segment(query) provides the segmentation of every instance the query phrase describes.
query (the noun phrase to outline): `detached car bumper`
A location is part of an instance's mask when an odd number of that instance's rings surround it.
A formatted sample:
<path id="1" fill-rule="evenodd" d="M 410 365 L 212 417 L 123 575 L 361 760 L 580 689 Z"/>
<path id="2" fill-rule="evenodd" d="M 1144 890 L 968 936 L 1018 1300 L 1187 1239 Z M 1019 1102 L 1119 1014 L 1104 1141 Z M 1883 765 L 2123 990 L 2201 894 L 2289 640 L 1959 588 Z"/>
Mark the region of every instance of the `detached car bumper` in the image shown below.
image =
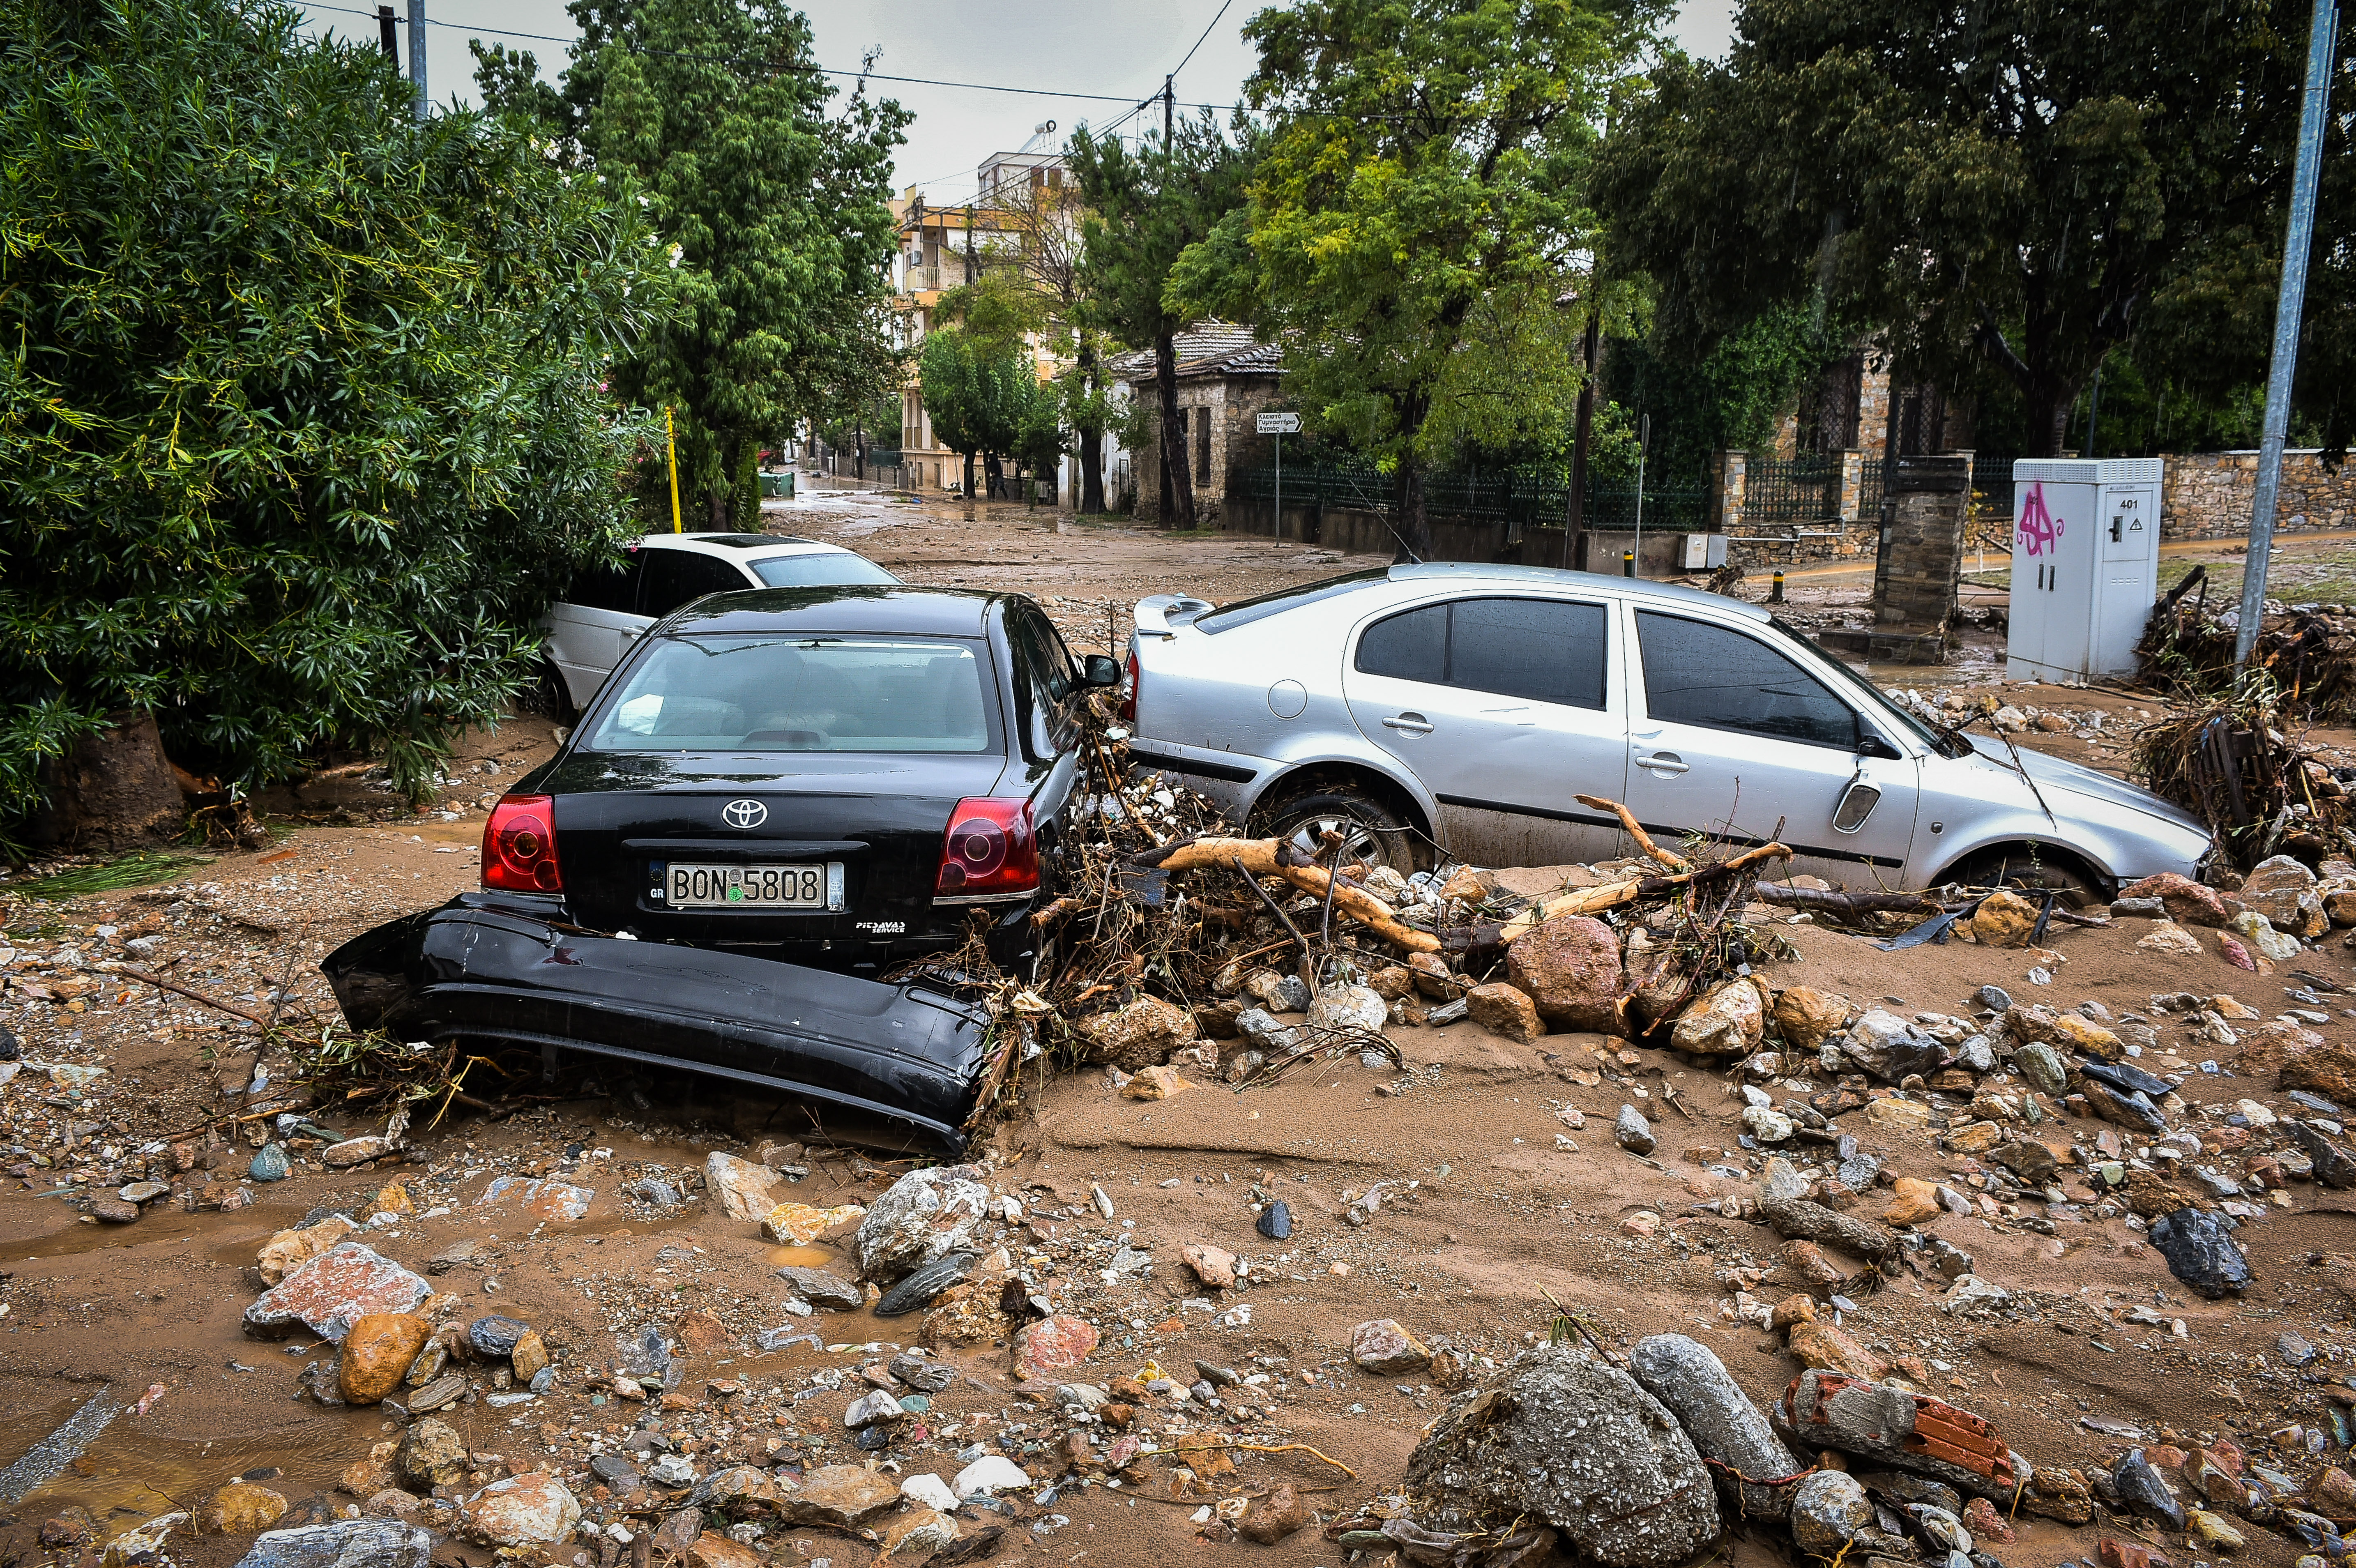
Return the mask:
<path id="1" fill-rule="evenodd" d="M 727 951 L 579 934 L 467 894 L 434 911 L 401 918 L 352 940 L 321 963 L 348 1023 L 409 1038 L 480 1040 L 590 1054 L 750 1083 L 815 1101 L 829 1130 L 961 1149 L 987 1063 L 988 1015 L 946 995 Z"/>

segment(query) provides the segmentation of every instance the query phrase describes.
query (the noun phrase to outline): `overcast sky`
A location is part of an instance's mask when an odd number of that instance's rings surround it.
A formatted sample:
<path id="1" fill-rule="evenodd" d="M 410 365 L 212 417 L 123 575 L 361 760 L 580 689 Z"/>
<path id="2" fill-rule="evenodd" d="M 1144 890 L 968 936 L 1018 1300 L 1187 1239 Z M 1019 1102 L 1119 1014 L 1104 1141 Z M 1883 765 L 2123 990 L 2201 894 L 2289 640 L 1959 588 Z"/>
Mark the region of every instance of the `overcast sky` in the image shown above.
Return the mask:
<path id="1" fill-rule="evenodd" d="M 864 51 L 880 48 L 877 73 L 988 86 L 980 88 L 878 81 L 870 91 L 896 98 L 916 115 L 898 155 L 895 190 L 917 184 L 938 204 L 971 193 L 976 167 L 991 152 L 1020 150 L 1045 121 L 1057 123 L 1050 145 L 1082 121 L 1103 127 L 1152 92 L 1202 40 L 1174 83 L 1179 102 L 1234 103 L 1254 59 L 1240 29 L 1262 0 L 1035 0 L 1002 7 L 920 0 L 810 0 L 819 62 L 854 72 Z M 532 51 L 552 81 L 565 65 L 565 45 L 512 35 L 575 36 L 562 0 L 428 0 L 428 85 L 436 102 L 477 98 L 466 40 L 471 35 Z M 1729 47 L 1734 0 L 1689 0 L 1672 31 L 1689 52 L 1716 59 Z M 324 5 L 303 5 L 316 26 L 373 40 L 376 28 L 371 3 L 363 16 Z M 406 16 L 406 0 L 391 0 L 397 15 Z"/>

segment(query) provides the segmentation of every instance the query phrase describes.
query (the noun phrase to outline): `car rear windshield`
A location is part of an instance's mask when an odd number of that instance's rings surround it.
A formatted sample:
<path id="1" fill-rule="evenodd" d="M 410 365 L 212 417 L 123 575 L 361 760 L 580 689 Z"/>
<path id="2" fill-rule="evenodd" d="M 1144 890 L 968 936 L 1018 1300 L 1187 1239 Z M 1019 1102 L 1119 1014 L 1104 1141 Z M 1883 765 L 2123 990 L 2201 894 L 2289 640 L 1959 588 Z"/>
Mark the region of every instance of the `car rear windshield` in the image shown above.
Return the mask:
<path id="1" fill-rule="evenodd" d="M 755 751 L 979 753 L 990 748 L 981 661 L 975 645 L 951 640 L 847 637 L 690 637 L 664 638 L 629 673 L 624 687 L 598 721 L 588 747 L 602 752 Z"/>
<path id="2" fill-rule="evenodd" d="M 1385 567 L 1296 586 L 1232 604 L 1196 618 L 1192 624 L 1205 634 L 1215 635 L 1276 614 L 1356 590 L 1387 579 L 1388 568 Z"/>
<path id="3" fill-rule="evenodd" d="M 755 575 L 767 586 L 778 588 L 843 585 L 894 585 L 899 580 L 879 565 L 855 553 L 827 551 L 758 559 L 746 563 Z"/>

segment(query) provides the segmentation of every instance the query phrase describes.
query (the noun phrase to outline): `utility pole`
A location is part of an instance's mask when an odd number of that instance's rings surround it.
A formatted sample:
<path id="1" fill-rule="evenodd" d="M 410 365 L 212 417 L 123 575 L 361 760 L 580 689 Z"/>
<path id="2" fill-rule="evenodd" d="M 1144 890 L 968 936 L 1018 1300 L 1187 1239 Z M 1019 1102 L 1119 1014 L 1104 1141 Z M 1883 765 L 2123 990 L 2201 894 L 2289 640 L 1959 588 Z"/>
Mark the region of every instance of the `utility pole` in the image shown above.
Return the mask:
<path id="1" fill-rule="evenodd" d="M 376 13 L 379 23 L 380 52 L 398 69 L 400 57 L 397 40 L 397 19 L 391 6 L 380 4 Z"/>
<path id="2" fill-rule="evenodd" d="M 430 109 L 427 70 L 425 0 L 408 0 L 408 16 L 410 59 L 410 75 L 413 89 L 413 119 L 422 124 L 428 117 Z"/>
<path id="3" fill-rule="evenodd" d="M 2252 519 L 2236 639 L 2236 663 L 2246 664 L 2252 656 L 2265 601 L 2271 542 L 2301 327 L 2337 19 L 2335 0 L 2314 0 L 2307 74 L 2297 150 Z"/>
<path id="4" fill-rule="evenodd" d="M 1170 167 L 1171 148 L 1174 133 L 1174 73 L 1165 76 L 1165 85 L 1162 96 L 1164 106 L 1164 172 L 1166 179 Z"/>

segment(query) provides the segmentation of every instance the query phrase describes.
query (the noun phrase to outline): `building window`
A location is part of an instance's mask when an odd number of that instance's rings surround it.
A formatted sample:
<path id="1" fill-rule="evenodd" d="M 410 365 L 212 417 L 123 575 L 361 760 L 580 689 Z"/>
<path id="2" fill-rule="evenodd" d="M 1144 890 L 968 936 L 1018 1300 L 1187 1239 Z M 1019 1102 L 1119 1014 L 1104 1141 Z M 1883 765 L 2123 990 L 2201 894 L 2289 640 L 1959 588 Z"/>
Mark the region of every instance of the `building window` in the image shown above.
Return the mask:
<path id="1" fill-rule="evenodd" d="M 1201 410 L 1205 417 L 1195 422 L 1196 476 L 1195 482 L 1198 486 L 1208 485 L 1211 479 L 1211 423 L 1208 408 Z"/>

